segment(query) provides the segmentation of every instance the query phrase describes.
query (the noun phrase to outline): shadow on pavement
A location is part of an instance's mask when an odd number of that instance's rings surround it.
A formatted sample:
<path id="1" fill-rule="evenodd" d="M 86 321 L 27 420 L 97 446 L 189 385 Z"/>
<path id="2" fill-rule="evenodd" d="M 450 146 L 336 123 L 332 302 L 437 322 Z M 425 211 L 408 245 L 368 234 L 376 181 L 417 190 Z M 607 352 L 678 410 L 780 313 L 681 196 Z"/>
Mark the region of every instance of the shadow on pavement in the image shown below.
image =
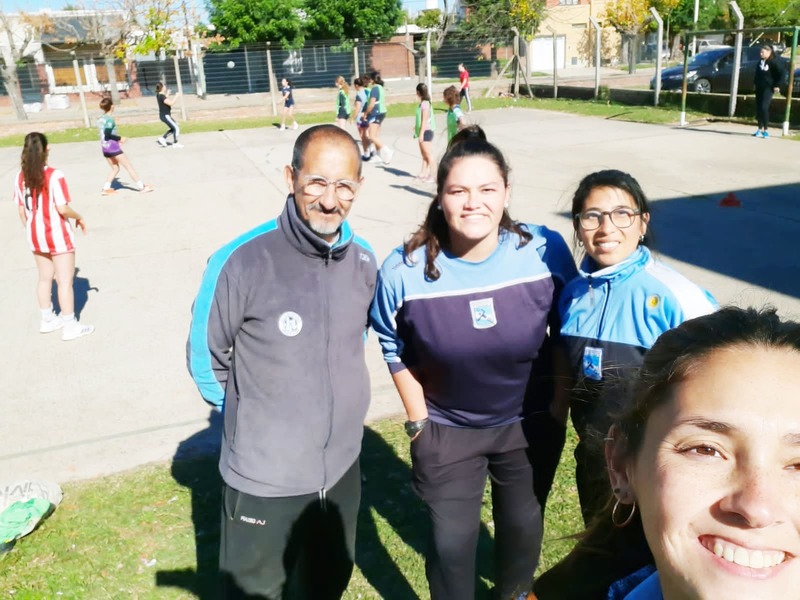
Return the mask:
<path id="1" fill-rule="evenodd" d="M 789 296 L 800 297 L 800 254 L 796 249 L 796 242 L 800 236 L 800 183 L 747 189 L 730 189 L 702 196 L 660 199 L 651 203 L 651 243 L 655 254 L 668 257 Z M 721 207 L 720 200 L 731 192 L 742 204 L 738 207 Z M 566 218 L 570 219 L 569 213 L 562 213 Z"/>
<path id="2" fill-rule="evenodd" d="M 208 427 L 183 441 L 178 448 L 172 464 L 172 476 L 177 482 L 191 491 L 191 517 L 194 528 L 196 567 L 170 571 L 157 571 L 155 584 L 159 587 L 172 587 L 187 590 L 202 600 L 212 600 L 219 597 L 219 571 L 218 567 L 221 500 L 221 481 L 218 468 L 218 457 L 222 426 L 222 414 L 213 409 L 210 414 Z"/>
<path id="3" fill-rule="evenodd" d="M 75 269 L 73 283 L 74 305 L 74 310 L 76 318 L 80 318 L 81 313 L 88 301 L 88 295 L 89 291 L 99 292 L 99 288 L 90 286 L 88 278 L 78 276 L 80 269 L 76 267 Z M 52 303 L 56 313 L 60 313 L 61 309 L 58 301 L 57 284 L 53 281 L 51 292 Z"/>
<path id="4" fill-rule="evenodd" d="M 419 189 L 409 185 L 403 185 L 391 184 L 390 187 L 397 189 L 401 189 L 409 192 L 415 195 L 425 197 L 429 199 L 433 197 L 433 193 L 429 191 Z"/>

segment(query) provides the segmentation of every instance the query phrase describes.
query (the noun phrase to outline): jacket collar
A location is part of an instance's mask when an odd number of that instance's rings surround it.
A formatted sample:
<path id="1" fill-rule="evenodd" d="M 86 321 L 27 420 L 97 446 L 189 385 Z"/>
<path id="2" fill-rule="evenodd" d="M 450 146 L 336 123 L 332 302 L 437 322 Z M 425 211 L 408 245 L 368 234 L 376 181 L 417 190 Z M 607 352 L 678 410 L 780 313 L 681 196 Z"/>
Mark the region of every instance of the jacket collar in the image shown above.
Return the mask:
<path id="1" fill-rule="evenodd" d="M 663 600 L 658 573 L 653 565 L 649 565 L 639 570 L 612 584 L 609 589 L 608 593 L 607 600 Z"/>
<path id="2" fill-rule="evenodd" d="M 621 262 L 603 269 L 595 270 L 596 265 L 593 259 L 587 255 L 581 263 L 579 271 L 580 276 L 586 279 L 598 282 L 599 283 L 623 279 L 640 270 L 651 260 L 651 254 L 649 250 L 646 246 L 640 245 L 628 258 Z"/>
<path id="3" fill-rule="evenodd" d="M 287 199 L 284 209 L 278 219 L 279 227 L 283 232 L 290 244 L 303 254 L 309 256 L 337 261 L 343 259 L 354 238 L 352 230 L 347 221 L 343 222 L 339 232 L 339 238 L 333 245 L 329 244 L 309 228 L 301 219 L 297 212 L 294 196 L 290 194 Z"/>

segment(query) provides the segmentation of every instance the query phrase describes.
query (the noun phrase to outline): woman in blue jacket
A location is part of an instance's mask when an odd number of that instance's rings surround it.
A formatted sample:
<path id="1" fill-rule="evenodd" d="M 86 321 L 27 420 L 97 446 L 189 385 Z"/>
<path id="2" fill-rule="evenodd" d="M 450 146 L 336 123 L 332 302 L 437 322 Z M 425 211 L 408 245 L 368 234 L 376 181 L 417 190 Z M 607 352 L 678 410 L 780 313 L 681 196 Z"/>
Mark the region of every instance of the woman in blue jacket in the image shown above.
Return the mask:
<path id="1" fill-rule="evenodd" d="M 572 420 L 580 440 L 575 451 L 577 484 L 583 517 L 587 525 L 609 492 L 604 460 L 601 450 L 594 450 L 590 438 L 597 431 L 601 438 L 608 429 L 609 414 L 615 410 L 614 402 L 619 396 L 612 388 L 630 370 L 639 368 L 645 351 L 651 347 L 660 334 L 692 318 L 715 311 L 716 303 L 709 294 L 672 269 L 654 259 L 645 243 L 650 221 L 650 211 L 648 201 L 638 182 L 629 174 L 616 170 L 605 170 L 590 174 L 581 181 L 573 197 L 572 208 L 573 225 L 578 244 L 585 252 L 577 277 L 567 284 L 559 303 L 562 341 L 566 347 L 574 385 L 570 400 Z"/>

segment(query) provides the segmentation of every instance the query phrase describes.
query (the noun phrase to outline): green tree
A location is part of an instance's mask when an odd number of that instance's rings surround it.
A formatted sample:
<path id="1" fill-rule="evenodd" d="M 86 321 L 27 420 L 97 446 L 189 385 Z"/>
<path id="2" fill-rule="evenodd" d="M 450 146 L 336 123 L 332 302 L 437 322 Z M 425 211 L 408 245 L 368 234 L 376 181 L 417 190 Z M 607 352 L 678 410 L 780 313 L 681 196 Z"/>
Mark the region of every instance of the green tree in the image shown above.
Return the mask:
<path id="1" fill-rule="evenodd" d="M 301 9 L 304 3 L 302 0 L 209 0 L 209 21 L 215 26 L 217 32 L 233 47 L 243 44 L 267 41 L 278 41 L 286 47 L 296 47 L 303 44 L 304 34 Z"/>
<path id="2" fill-rule="evenodd" d="M 739 0 L 738 4 L 744 16 L 744 28 L 768 27 L 796 25 L 800 19 L 800 6 L 796 0 Z M 734 22 L 730 27 L 736 26 Z"/>
<path id="3" fill-rule="evenodd" d="M 443 20 L 442 12 L 438 9 L 430 9 L 428 10 L 424 10 L 419 13 L 414 22 L 419 28 L 429 30 L 437 30 L 441 28 Z"/>
<path id="4" fill-rule="evenodd" d="M 532 40 L 545 14 L 546 6 L 544 1 L 536 0 L 510 0 L 510 5 L 509 16 L 511 21 L 518 29 L 523 37 L 528 41 Z"/>
<path id="5" fill-rule="evenodd" d="M 303 9 L 308 15 L 306 26 L 310 38 L 320 40 L 349 40 L 354 38 L 367 39 L 385 39 L 394 34 L 403 21 L 403 14 L 401 0 L 305 0 Z"/>
<path id="6" fill-rule="evenodd" d="M 403 15 L 400 0 L 209 0 L 209 20 L 234 48 L 238 44 L 271 41 L 278 41 L 287 48 L 301 46 L 306 39 L 335 40 L 386 38 L 393 34 L 401 23 Z"/>
<path id="7" fill-rule="evenodd" d="M 24 62 L 29 50 L 30 44 L 43 32 L 52 32 L 53 28 L 52 21 L 48 15 L 31 15 L 24 13 L 12 16 L 2 12 L 0 7 L 0 33 L 5 39 L 5 44 L 0 45 L 0 77 L 15 110 L 18 120 L 28 120 L 27 114 L 24 109 L 18 73 L 18 66 Z"/>

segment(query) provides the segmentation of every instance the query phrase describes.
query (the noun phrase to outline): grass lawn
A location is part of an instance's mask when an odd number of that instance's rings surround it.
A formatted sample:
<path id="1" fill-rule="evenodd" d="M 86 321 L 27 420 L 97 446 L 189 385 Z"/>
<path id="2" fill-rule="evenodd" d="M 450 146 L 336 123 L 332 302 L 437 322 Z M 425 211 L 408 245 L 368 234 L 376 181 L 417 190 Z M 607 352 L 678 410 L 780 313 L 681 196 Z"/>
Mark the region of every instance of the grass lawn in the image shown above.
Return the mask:
<path id="1" fill-rule="evenodd" d="M 208 457 L 165 464 L 153 464 L 110 477 L 65 485 L 62 505 L 33 534 L 18 541 L 11 551 L 0 557 L 0 597 L 18 599 L 195 598 L 214 598 L 219 537 L 219 502 L 220 482 L 215 458 Z M 428 597 L 423 558 L 428 528 L 426 511 L 410 487 L 408 441 L 398 418 L 377 422 L 366 429 L 362 456 L 363 492 L 358 534 L 357 567 L 345 596 L 348 600 L 371 599 L 409 600 Z M 569 550 L 573 540 L 559 539 L 579 531 L 582 523 L 578 508 L 572 452 L 576 438 L 571 430 L 547 509 L 541 569 L 550 566 Z M 483 523 L 478 555 L 479 598 L 489 598 L 491 574 L 491 501 L 489 493 L 484 496 Z"/>
<path id="2" fill-rule="evenodd" d="M 680 112 L 677 108 L 626 105 L 597 101 L 558 99 L 533 99 L 522 97 L 518 99 L 508 98 L 472 98 L 473 110 L 483 110 L 514 107 L 556 111 L 635 122 L 665 124 L 677 124 L 680 120 Z M 280 117 L 267 117 L 219 119 L 181 121 L 181 134 L 200 132 L 271 127 L 277 127 L 280 122 Z M 97 137 L 96 127 L 67 129 L 47 133 L 49 143 L 96 141 Z M 148 123 L 125 123 L 123 118 L 121 130 L 126 137 L 157 137 L 163 133 L 163 124 L 159 121 Z M 331 112 L 313 113 L 296 113 L 296 120 L 302 125 L 331 122 Z M 389 110 L 389 118 L 414 116 L 417 105 L 413 103 L 392 103 Z M 25 134 L 0 137 L 0 147 L 22 147 Z M 708 117 L 708 115 L 697 113 L 687 113 L 687 118 L 694 120 Z M 445 112 L 447 107 L 441 102 L 434 102 L 434 111 Z"/>

